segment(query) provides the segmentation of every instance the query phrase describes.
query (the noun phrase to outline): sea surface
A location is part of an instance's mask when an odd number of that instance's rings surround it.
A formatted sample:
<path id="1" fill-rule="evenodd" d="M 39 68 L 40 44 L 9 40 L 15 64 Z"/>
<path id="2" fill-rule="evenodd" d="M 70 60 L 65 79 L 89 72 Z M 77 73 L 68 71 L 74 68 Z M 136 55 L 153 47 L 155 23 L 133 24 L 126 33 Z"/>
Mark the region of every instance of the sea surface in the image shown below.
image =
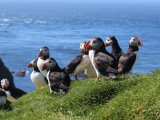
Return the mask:
<path id="1" fill-rule="evenodd" d="M 135 66 L 134 73 L 149 73 L 156 69 L 160 68 L 160 5 L 156 4 L 124 4 L 126 3 L 118 4 L 111 3 L 101 4 L 70 4 L 40 3 L 17 3 L 13 2 L 11 3 L 0 3 L 0 56 L 11 71 L 17 72 L 20 70 L 26 70 L 31 73 L 32 69 L 28 69 L 27 65 L 32 59 L 37 58 L 40 47 L 47 46 L 50 48 L 51 54 L 57 61 L 60 66 L 63 67 L 73 58 L 80 53 L 79 44 L 93 37 L 98 36 L 105 40 L 108 35 L 115 35 L 118 40 L 120 45 L 124 52 L 125 52 L 128 47 L 129 43 L 129 39 L 134 35 L 139 36 L 142 41 L 144 45 L 140 49 L 140 58 L 138 64 Z M 35 89 L 30 79 L 30 74 L 25 77 L 16 77 L 14 74 L 14 79 L 16 86 L 26 91 L 32 91 Z M 110 51 L 110 47 L 106 49 Z"/>

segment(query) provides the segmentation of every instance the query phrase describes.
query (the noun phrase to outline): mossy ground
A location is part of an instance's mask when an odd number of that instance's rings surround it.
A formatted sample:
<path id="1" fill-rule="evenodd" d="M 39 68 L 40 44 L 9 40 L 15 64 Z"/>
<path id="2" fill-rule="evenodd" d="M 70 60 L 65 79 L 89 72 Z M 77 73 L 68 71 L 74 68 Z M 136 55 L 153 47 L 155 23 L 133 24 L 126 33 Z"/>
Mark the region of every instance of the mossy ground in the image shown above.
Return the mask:
<path id="1" fill-rule="evenodd" d="M 66 95 L 62 95 L 50 94 L 48 87 L 42 88 L 44 89 L 37 90 L 24 96 L 18 100 L 10 106 L 5 106 L 1 107 L 0 114 L 0 120 L 35 120 L 39 119 L 46 120 L 102 120 L 106 119 L 113 120 L 156 120 L 160 120 L 160 70 L 157 70 L 152 73 L 148 74 L 142 74 L 121 76 L 118 80 L 112 81 L 114 80 L 107 80 L 105 77 L 103 80 L 97 81 L 93 79 L 88 79 L 80 81 L 72 81 L 71 87 L 69 91 Z"/>

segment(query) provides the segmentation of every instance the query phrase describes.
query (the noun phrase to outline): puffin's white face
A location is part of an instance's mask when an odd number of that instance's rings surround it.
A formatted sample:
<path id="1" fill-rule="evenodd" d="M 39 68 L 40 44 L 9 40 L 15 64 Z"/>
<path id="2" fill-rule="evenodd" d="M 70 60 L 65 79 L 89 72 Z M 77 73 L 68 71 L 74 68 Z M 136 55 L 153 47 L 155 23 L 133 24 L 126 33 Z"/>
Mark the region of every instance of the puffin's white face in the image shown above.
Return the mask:
<path id="1" fill-rule="evenodd" d="M 9 81 L 6 79 L 2 79 L 1 82 L 2 89 L 8 88 L 9 84 Z"/>
<path id="2" fill-rule="evenodd" d="M 142 42 L 138 37 L 134 36 L 132 37 L 131 37 L 130 41 L 129 41 L 131 46 L 142 46 Z"/>
<path id="3" fill-rule="evenodd" d="M 113 42 L 113 40 L 109 37 L 107 37 L 105 43 L 106 46 L 111 46 Z"/>
<path id="4" fill-rule="evenodd" d="M 28 68 L 35 67 L 37 67 L 37 63 L 38 59 L 36 59 L 32 60 L 28 65 Z"/>
<path id="5" fill-rule="evenodd" d="M 52 58 L 50 58 L 46 60 L 42 67 L 42 71 L 46 69 L 54 69 L 55 68 L 57 64 L 55 60 Z"/>
<path id="6" fill-rule="evenodd" d="M 50 55 L 49 54 L 49 48 L 48 47 L 44 47 L 42 48 L 41 48 L 39 53 L 39 57 L 46 56 Z"/>
<path id="7" fill-rule="evenodd" d="M 102 42 L 98 40 L 93 38 L 93 40 L 92 38 L 89 45 L 91 49 L 96 50 L 97 50 L 103 46 L 103 43 Z"/>

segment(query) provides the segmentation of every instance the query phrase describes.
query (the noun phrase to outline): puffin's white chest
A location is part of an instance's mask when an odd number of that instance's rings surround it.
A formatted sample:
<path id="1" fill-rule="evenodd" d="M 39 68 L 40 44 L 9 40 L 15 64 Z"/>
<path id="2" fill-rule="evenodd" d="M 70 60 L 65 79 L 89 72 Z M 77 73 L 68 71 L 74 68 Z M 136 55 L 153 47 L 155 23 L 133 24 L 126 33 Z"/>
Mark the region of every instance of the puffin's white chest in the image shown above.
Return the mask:
<path id="1" fill-rule="evenodd" d="M 94 69 L 96 73 L 96 76 L 98 77 L 102 76 L 101 75 L 99 71 L 96 67 L 95 60 L 94 62 L 95 51 L 94 50 L 90 50 L 89 53 L 89 57 Z"/>
<path id="2" fill-rule="evenodd" d="M 86 70 L 85 71 L 85 72 L 87 76 L 87 77 L 91 78 L 96 77 L 96 72 L 92 64 L 93 63 L 90 63 Z"/>
<path id="3" fill-rule="evenodd" d="M 45 80 L 43 75 L 39 72 L 33 71 L 30 76 L 32 82 L 35 86 L 37 88 L 41 88 L 47 85 L 46 81 Z"/>
<path id="4" fill-rule="evenodd" d="M 50 71 L 47 72 L 47 77 L 46 77 L 49 82 L 49 77 Z"/>
<path id="5" fill-rule="evenodd" d="M 37 64 L 38 68 L 42 74 L 46 77 L 47 75 L 47 71 L 46 70 L 42 71 L 42 67 L 45 62 L 46 61 L 40 58 L 38 58 Z"/>
<path id="6" fill-rule="evenodd" d="M 81 73 L 86 69 L 87 69 L 87 68 L 90 64 L 91 63 L 88 55 L 83 55 L 82 57 L 82 61 L 80 63 L 76 68 L 74 72 L 74 75 Z"/>
<path id="7" fill-rule="evenodd" d="M 132 73 L 134 67 L 135 67 L 139 60 L 140 56 L 139 51 L 137 51 L 133 53 L 137 54 L 136 55 L 136 59 L 132 67 L 132 68 L 129 73 Z"/>
<path id="8" fill-rule="evenodd" d="M 51 94 L 53 92 L 51 88 L 51 84 L 49 79 L 50 71 L 48 71 L 47 74 L 47 78 L 50 91 Z"/>

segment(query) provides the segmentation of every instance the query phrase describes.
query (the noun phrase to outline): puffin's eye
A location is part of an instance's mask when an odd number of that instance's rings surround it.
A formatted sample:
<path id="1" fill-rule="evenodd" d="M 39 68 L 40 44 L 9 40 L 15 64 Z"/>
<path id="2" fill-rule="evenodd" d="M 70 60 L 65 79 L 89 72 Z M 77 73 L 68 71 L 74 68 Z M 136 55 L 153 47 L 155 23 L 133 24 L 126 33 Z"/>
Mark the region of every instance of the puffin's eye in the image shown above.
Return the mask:
<path id="1" fill-rule="evenodd" d="M 48 62 L 51 63 L 51 61 Z"/>
<path id="2" fill-rule="evenodd" d="M 46 51 L 46 49 L 43 50 Z"/>
<path id="3" fill-rule="evenodd" d="M 97 41 L 93 41 L 93 44 L 97 43 L 95 42 Z"/>

